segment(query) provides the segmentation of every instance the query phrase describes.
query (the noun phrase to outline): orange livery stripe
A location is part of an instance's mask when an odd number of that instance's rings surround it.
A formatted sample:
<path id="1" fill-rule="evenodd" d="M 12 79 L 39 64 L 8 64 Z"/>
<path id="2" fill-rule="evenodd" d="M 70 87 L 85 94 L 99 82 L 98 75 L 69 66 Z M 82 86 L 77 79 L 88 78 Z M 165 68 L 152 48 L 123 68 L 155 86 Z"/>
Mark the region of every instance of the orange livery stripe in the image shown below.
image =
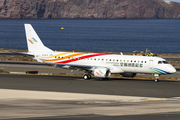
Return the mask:
<path id="1" fill-rule="evenodd" d="M 51 60 L 42 59 L 40 60 L 47 61 L 54 61 L 63 60 L 69 58 L 76 57 L 77 56 L 87 54 L 85 53 L 77 53 L 75 54 L 70 55 L 66 56 L 62 57 L 64 58 L 60 57 L 62 58 L 50 59 Z M 61 53 L 61 55 L 62 55 L 62 54 Z M 54 57 L 55 57 L 55 56 L 54 55 Z"/>
<path id="2" fill-rule="evenodd" d="M 58 63 L 63 63 L 64 64 L 77 61 L 82 59 L 94 57 L 99 56 L 108 55 L 106 54 L 90 54 L 92 55 L 81 56 L 79 60 L 79 58 L 66 60 L 67 61 L 57 62 Z"/>

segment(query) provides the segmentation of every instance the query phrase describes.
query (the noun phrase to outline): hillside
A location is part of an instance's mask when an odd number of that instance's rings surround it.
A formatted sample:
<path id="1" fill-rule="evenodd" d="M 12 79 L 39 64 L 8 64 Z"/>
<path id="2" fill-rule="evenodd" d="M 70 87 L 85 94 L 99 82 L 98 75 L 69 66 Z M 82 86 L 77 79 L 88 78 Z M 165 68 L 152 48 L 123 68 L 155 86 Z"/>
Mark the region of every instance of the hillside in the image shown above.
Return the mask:
<path id="1" fill-rule="evenodd" d="M 176 18 L 180 18 L 180 3 L 170 2 L 165 2 L 162 0 L 0 0 L 0 19 L 51 19 L 51 18 L 55 19 L 66 18 L 106 18 L 115 19 L 113 18 L 120 19 L 151 19 Z"/>

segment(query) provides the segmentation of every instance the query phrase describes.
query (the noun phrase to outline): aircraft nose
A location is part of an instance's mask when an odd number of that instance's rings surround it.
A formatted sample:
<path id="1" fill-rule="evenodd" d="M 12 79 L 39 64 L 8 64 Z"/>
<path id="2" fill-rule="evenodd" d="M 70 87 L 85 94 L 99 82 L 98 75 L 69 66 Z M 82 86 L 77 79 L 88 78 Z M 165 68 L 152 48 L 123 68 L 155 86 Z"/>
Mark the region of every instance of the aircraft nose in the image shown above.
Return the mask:
<path id="1" fill-rule="evenodd" d="M 173 67 L 169 68 L 169 72 L 171 73 L 175 73 L 176 71 L 176 69 L 172 66 Z"/>

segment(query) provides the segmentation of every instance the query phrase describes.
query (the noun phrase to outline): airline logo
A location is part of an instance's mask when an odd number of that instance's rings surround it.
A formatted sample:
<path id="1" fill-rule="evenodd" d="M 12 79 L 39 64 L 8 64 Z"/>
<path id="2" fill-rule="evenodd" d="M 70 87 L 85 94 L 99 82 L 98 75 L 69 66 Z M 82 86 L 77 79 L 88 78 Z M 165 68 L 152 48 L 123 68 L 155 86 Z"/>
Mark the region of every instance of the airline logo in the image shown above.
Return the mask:
<path id="1" fill-rule="evenodd" d="M 38 41 L 34 38 L 31 39 L 28 39 L 32 45 L 33 44 Z"/>
<path id="2" fill-rule="evenodd" d="M 157 68 L 148 69 L 150 70 L 150 71 L 155 73 L 158 74 L 171 74 L 168 72 Z"/>
<path id="3" fill-rule="evenodd" d="M 99 75 L 104 74 L 99 70 L 99 72 L 95 72 Z"/>

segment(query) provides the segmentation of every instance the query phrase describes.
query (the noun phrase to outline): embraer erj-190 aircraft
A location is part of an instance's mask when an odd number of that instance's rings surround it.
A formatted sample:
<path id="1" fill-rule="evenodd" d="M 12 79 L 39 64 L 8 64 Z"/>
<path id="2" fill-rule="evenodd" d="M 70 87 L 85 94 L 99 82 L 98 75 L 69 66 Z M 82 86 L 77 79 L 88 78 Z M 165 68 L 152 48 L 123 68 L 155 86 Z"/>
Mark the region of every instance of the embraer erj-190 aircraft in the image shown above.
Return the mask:
<path id="1" fill-rule="evenodd" d="M 176 69 L 164 59 L 159 57 L 139 56 L 127 55 L 105 54 L 94 53 L 72 52 L 57 52 L 50 49 L 45 46 L 44 45 L 33 28 L 30 24 L 25 24 L 26 39 L 27 39 L 28 52 L 23 54 L 25 54 L 32 57 L 39 62 L 55 65 L 53 66 L 57 67 L 79 71 L 81 70 L 85 72 L 84 79 L 91 79 L 91 75 L 104 79 L 108 79 L 111 75 L 112 74 L 119 74 L 123 76 L 124 77 L 135 77 L 137 73 L 143 73 L 154 74 L 155 78 L 155 81 L 158 82 L 159 80 L 159 76 L 162 75 L 171 74 L 176 72 Z"/>

